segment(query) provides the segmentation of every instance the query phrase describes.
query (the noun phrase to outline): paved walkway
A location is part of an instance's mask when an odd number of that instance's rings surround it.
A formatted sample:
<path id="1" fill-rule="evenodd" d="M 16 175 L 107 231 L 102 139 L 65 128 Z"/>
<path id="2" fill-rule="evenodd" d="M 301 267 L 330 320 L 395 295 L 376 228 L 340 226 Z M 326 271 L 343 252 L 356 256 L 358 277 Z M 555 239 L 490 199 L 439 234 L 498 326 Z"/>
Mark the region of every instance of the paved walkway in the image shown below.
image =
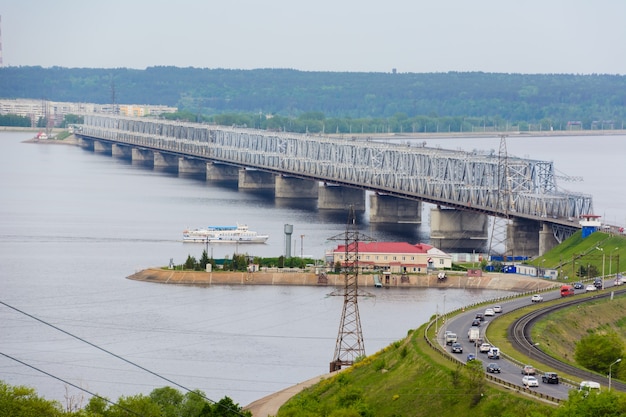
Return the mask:
<path id="1" fill-rule="evenodd" d="M 255 401 L 247 406 L 243 407 L 244 409 L 252 412 L 253 417 L 268 417 L 275 416 L 278 412 L 279 408 L 292 397 L 300 392 L 304 389 L 316 384 L 323 379 L 329 378 L 337 373 L 331 373 L 319 376 L 293 386 Z"/>

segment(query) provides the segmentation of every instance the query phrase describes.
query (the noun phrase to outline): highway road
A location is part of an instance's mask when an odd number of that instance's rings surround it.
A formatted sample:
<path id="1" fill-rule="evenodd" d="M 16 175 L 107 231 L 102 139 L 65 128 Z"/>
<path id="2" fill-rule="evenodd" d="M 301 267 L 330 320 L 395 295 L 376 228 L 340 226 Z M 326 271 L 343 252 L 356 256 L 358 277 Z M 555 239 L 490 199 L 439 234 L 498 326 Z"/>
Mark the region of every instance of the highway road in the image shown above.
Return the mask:
<path id="1" fill-rule="evenodd" d="M 478 346 L 468 340 L 468 332 L 471 327 L 477 313 L 484 313 L 486 309 L 498 304 L 502 309 L 502 313 L 497 313 L 493 316 L 486 316 L 479 327 L 482 338 L 490 322 L 498 316 L 519 308 L 537 303 L 531 301 L 531 295 L 518 298 L 485 306 L 478 309 L 468 310 L 449 319 L 439 330 L 438 341 L 450 354 L 462 362 L 466 363 L 468 354 L 474 354 L 478 360 L 482 361 L 484 369 L 490 361 L 500 364 L 501 373 L 493 375 L 509 383 L 522 387 L 522 366 L 502 357 L 497 360 L 489 359 L 486 353 L 482 353 L 478 350 Z M 541 375 L 545 372 L 558 372 L 558 370 L 540 367 L 535 375 L 539 382 L 539 387 L 530 388 L 547 396 L 551 396 L 560 399 L 568 399 L 568 392 L 572 389 L 577 389 L 577 386 L 571 385 L 563 381 L 558 384 L 549 384 L 541 382 Z M 458 342 L 463 346 L 463 353 L 451 353 L 451 346 L 446 344 L 444 335 L 447 330 L 457 334 Z M 542 293 L 543 302 L 561 298 L 559 290 Z M 613 286 L 613 280 L 606 279 L 605 287 Z M 527 355 L 532 354 L 531 349 L 539 349 L 539 346 L 531 346 Z M 585 293 L 585 288 L 574 291 L 578 294 Z"/>

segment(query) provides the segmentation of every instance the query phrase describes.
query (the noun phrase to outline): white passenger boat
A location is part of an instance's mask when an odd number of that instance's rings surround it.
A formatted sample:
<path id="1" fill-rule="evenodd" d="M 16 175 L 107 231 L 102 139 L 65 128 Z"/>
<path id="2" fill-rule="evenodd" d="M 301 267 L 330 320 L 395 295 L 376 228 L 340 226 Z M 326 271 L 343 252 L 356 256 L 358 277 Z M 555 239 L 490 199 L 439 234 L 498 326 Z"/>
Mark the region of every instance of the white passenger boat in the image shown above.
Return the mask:
<path id="1" fill-rule="evenodd" d="M 254 231 L 250 231 L 247 225 L 238 224 L 235 226 L 212 226 L 202 229 L 188 229 L 183 231 L 183 242 L 212 243 L 265 243 L 270 236 L 259 234 Z"/>

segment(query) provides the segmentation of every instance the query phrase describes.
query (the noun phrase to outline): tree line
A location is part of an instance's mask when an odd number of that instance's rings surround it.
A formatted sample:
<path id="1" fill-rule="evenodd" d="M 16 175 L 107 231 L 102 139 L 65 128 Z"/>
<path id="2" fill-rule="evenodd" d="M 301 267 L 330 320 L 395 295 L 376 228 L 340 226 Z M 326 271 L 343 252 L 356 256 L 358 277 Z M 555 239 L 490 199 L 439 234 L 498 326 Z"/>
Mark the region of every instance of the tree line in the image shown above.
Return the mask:
<path id="1" fill-rule="evenodd" d="M 215 123 L 226 125 L 245 125 L 251 128 L 332 133 L 464 132 L 479 129 L 510 130 L 621 129 L 626 118 L 626 76 L 604 74 L 512 74 L 469 72 L 427 73 L 375 73 L 309 72 L 286 69 L 234 70 L 167 67 L 150 67 L 144 70 L 120 68 L 113 69 L 18 67 L 0 67 L 0 97 L 44 99 L 54 101 L 167 105 L 177 107 L 182 115 L 198 120 L 208 117 Z"/>

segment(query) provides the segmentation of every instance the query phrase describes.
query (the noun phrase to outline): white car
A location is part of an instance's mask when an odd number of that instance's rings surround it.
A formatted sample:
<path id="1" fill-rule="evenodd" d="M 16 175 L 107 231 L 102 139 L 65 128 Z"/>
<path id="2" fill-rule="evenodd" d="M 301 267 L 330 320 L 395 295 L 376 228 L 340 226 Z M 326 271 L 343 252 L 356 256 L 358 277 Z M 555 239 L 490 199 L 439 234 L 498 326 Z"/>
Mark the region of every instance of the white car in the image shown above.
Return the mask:
<path id="1" fill-rule="evenodd" d="M 491 344 L 487 343 L 482 343 L 479 348 L 479 351 L 482 353 L 487 353 L 491 348 L 492 347 Z"/>
<path id="2" fill-rule="evenodd" d="M 596 285 L 590 284 L 585 287 L 585 292 L 588 292 L 597 291 Z"/>
<path id="3" fill-rule="evenodd" d="M 487 308 L 484 313 L 484 316 L 494 316 L 495 314 L 495 310 L 492 308 Z"/>
<path id="4" fill-rule="evenodd" d="M 539 302 L 543 301 L 543 296 L 539 294 L 536 294 L 532 296 L 531 299 L 532 302 Z"/>
<path id="5" fill-rule="evenodd" d="M 538 387 L 539 385 L 537 378 L 535 376 L 527 375 L 525 376 L 524 376 L 522 380 L 522 384 L 526 387 Z"/>
<path id="6" fill-rule="evenodd" d="M 497 305 L 493 307 L 493 311 L 496 313 L 501 313 L 502 311 L 502 307 L 499 305 Z"/>

